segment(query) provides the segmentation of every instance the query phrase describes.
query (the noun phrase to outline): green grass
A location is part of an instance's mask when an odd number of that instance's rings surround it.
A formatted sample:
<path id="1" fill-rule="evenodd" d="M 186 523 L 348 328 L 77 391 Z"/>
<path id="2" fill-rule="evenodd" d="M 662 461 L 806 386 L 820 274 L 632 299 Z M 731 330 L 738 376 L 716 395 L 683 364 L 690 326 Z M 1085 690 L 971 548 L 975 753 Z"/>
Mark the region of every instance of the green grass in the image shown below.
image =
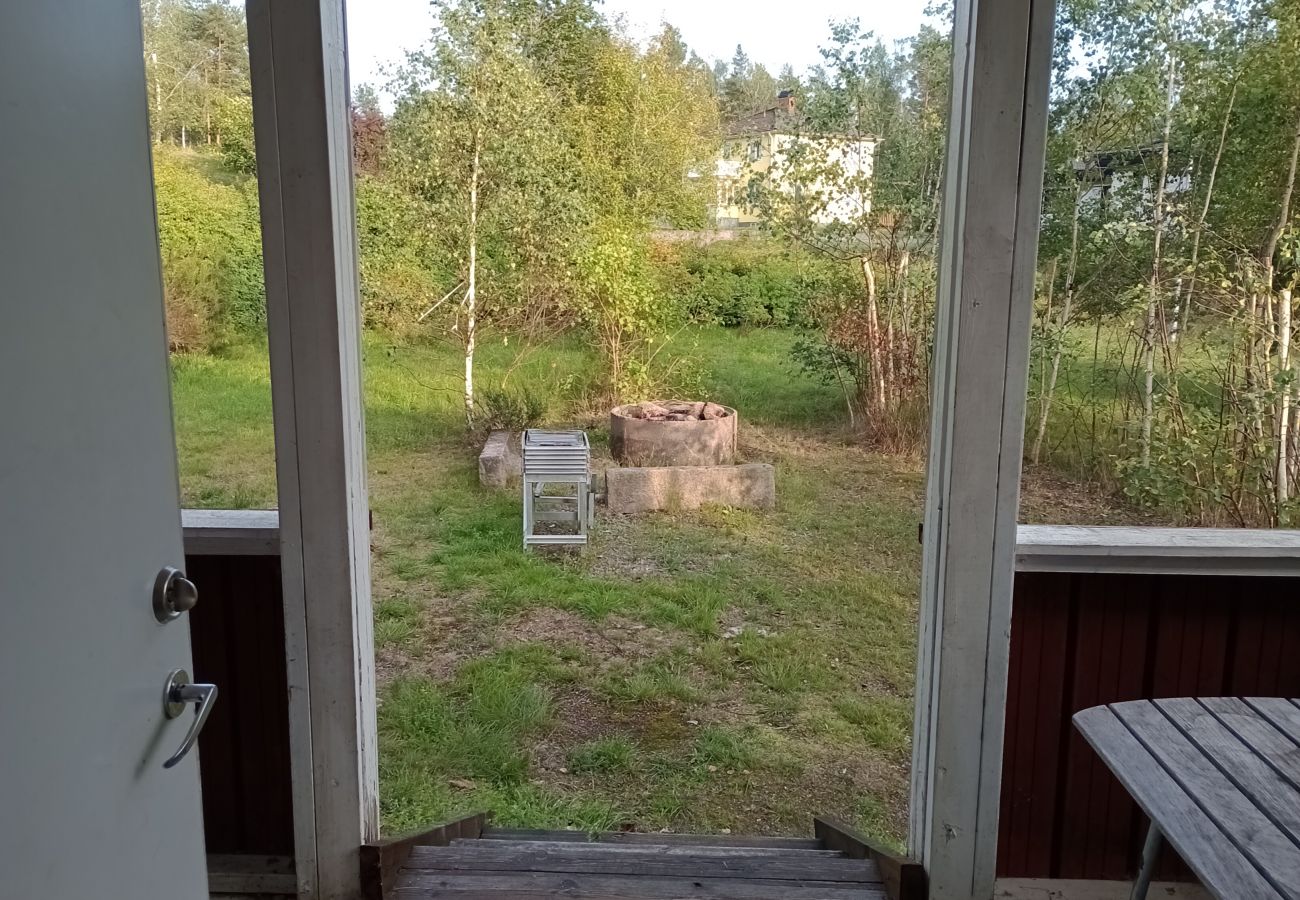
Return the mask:
<path id="1" fill-rule="evenodd" d="M 1070 328 L 1064 339 L 1062 360 L 1041 459 L 1059 470 L 1084 477 L 1110 479 L 1115 458 L 1130 452 L 1138 439 L 1140 390 L 1138 382 L 1141 376 L 1134 352 L 1137 335 L 1122 324 L 1108 323 L 1099 328 L 1085 324 Z M 1233 338 L 1211 330 L 1195 329 L 1181 345 L 1176 386 L 1158 366 L 1154 387 L 1158 407 L 1175 387 L 1179 398 L 1188 410 L 1218 415 L 1222 404 L 1221 373 L 1233 351 L 1225 345 Z M 1035 346 L 1031 360 L 1027 418 L 1028 444 L 1032 442 L 1037 429 L 1043 390 L 1050 367 L 1050 355 L 1045 359 L 1039 346 Z"/>
<path id="2" fill-rule="evenodd" d="M 612 774 L 627 773 L 632 771 L 639 755 L 639 747 L 624 735 L 611 735 L 583 744 L 569 752 L 569 769 L 576 774 Z"/>
<path id="3" fill-rule="evenodd" d="M 477 485 L 477 443 L 466 433 L 459 395 L 459 361 L 451 348 L 395 345 L 368 335 L 364 348 L 379 694 L 381 807 L 386 831 L 415 828 L 475 807 L 492 809 L 500 825 L 601 829 L 628 823 L 645 828 L 803 834 L 815 813 L 835 814 L 892 841 L 903 833 L 914 655 L 920 476 L 918 460 L 867 454 L 844 437 L 836 391 L 801 375 L 789 360 L 792 332 L 707 329 L 678 336 L 679 351 L 706 365 L 709 396 L 740 409 L 743 457 L 776 465 L 779 508 L 766 513 L 719 508 L 625 519 L 599 516 L 591 547 L 579 556 L 528 555 L 520 547 L 520 503 L 514 492 L 488 493 Z M 175 359 L 173 389 L 185 503 L 200 506 L 255 507 L 275 504 L 274 456 L 265 347 L 246 346 L 218 356 Z M 604 448 L 604 423 L 585 414 L 593 353 L 576 337 L 528 357 L 508 379 L 543 396 L 556 423 L 581 423 Z M 487 341 L 477 360 L 480 384 L 501 385 L 516 349 Z"/>

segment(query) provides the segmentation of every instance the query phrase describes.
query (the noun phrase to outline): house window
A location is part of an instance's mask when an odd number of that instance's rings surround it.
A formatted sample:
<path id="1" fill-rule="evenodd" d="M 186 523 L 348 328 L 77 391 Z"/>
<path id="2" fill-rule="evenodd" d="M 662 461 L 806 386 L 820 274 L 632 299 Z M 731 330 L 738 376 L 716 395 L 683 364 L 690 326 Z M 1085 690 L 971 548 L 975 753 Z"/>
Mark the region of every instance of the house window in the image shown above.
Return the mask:
<path id="1" fill-rule="evenodd" d="M 751 162 L 759 160 L 762 155 L 762 145 L 760 141 L 753 141 L 749 144 L 748 153 L 748 157 Z"/>

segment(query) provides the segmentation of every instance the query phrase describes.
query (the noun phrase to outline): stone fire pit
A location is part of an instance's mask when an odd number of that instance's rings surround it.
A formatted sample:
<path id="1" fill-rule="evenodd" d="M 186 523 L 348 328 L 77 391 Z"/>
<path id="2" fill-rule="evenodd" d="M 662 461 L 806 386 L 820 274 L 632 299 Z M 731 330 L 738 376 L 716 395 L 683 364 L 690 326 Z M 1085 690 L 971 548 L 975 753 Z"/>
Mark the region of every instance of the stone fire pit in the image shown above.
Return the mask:
<path id="1" fill-rule="evenodd" d="M 611 411 L 610 446 L 613 457 L 625 466 L 650 467 L 693 466 L 729 466 L 735 462 L 738 415 L 734 409 L 713 403 L 682 401 L 653 401 L 617 407 Z"/>

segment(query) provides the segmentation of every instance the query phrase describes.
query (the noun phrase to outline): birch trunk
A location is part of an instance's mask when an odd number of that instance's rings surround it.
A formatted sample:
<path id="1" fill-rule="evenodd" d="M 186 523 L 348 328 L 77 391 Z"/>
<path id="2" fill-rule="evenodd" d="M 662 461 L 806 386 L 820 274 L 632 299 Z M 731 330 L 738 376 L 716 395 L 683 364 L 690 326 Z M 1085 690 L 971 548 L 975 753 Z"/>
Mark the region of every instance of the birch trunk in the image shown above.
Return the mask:
<path id="1" fill-rule="evenodd" d="M 464 391 L 464 402 L 467 421 L 473 423 L 475 402 L 474 385 L 474 359 L 476 342 L 478 196 L 481 164 L 482 132 L 476 129 L 473 141 L 473 154 L 469 200 L 469 237 L 467 285 L 464 303 L 466 313 Z"/>
<path id="2" fill-rule="evenodd" d="M 1190 309 L 1195 295 L 1196 281 L 1198 273 L 1200 247 L 1205 224 L 1210 208 L 1218 172 L 1226 145 L 1226 140 L 1240 82 L 1234 81 L 1225 113 L 1217 147 L 1207 178 L 1206 195 L 1193 234 L 1193 243 L 1190 260 L 1188 281 L 1185 299 L 1183 299 L 1178 326 L 1178 333 L 1184 340 L 1190 317 Z"/>
<path id="3" fill-rule="evenodd" d="M 1280 293 L 1276 319 L 1278 354 L 1278 371 L 1283 387 L 1278 398 L 1277 421 L 1278 443 L 1275 482 L 1275 498 L 1279 514 L 1291 497 L 1290 476 L 1292 468 L 1291 425 L 1294 386 L 1292 377 L 1291 352 L 1292 322 L 1292 291 L 1284 288 Z"/>
<path id="4" fill-rule="evenodd" d="M 154 80 L 155 86 L 154 95 L 154 121 L 153 125 L 154 135 L 154 141 L 157 145 L 162 143 L 162 106 L 161 85 L 158 70 L 157 52 L 152 52 L 151 59 L 154 72 Z"/>
<path id="5" fill-rule="evenodd" d="M 1053 363 L 1050 369 L 1047 360 L 1049 349 L 1046 338 L 1050 336 L 1052 324 L 1054 289 L 1059 260 L 1059 256 L 1052 259 L 1046 274 L 1047 282 L 1046 306 L 1044 311 L 1043 328 L 1045 338 L 1040 358 L 1039 417 L 1035 438 L 1031 448 L 1030 457 L 1034 464 L 1038 463 L 1045 434 L 1049 414 L 1050 393 L 1054 390 L 1056 378 L 1059 371 L 1060 347 L 1053 349 Z M 1052 374 L 1049 380 L 1048 371 Z"/>
<path id="6" fill-rule="evenodd" d="M 1080 209 L 1084 193 L 1084 187 L 1082 182 L 1076 186 L 1076 195 L 1073 207 L 1071 229 L 1071 243 L 1067 266 L 1065 285 L 1066 289 L 1064 301 L 1060 314 L 1060 323 L 1050 373 L 1040 406 L 1038 426 L 1030 457 L 1034 464 L 1038 464 L 1053 402 L 1064 349 L 1064 339 L 1072 314 L 1074 295 L 1074 283 L 1077 272 L 1080 226 Z M 1055 274 L 1055 264 L 1053 264 L 1053 278 Z"/>
<path id="7" fill-rule="evenodd" d="M 1291 416 L 1294 385 L 1290 384 L 1292 371 L 1290 349 L 1292 325 L 1292 291 L 1284 288 L 1278 297 L 1275 314 L 1270 316 L 1270 333 L 1278 350 L 1277 374 L 1284 385 L 1276 401 L 1277 439 L 1275 477 L 1275 499 L 1278 513 L 1291 496 L 1290 476 L 1292 468 Z M 1300 154 L 1300 115 L 1296 122 L 1288 175 L 1283 187 L 1278 217 L 1261 254 L 1265 275 L 1265 289 L 1270 297 L 1274 290 L 1275 269 L 1273 261 L 1278 244 L 1288 225 Z M 1267 303 L 1267 308 L 1272 312 L 1273 304 Z"/>
<path id="8" fill-rule="evenodd" d="M 869 364 L 870 370 L 869 376 L 871 407 L 876 413 L 885 410 L 886 392 L 886 385 L 882 354 L 877 297 L 877 288 L 874 270 L 869 259 L 865 256 L 860 260 L 867 288 L 867 316 Z"/>
<path id="9" fill-rule="evenodd" d="M 1158 179 L 1154 191 L 1153 227 L 1153 259 L 1144 329 L 1142 354 L 1144 375 L 1143 382 L 1141 432 L 1141 463 L 1145 467 L 1150 465 L 1154 409 L 1155 347 L 1157 321 L 1163 321 L 1160 311 L 1160 290 L 1165 197 L 1168 171 L 1175 85 L 1176 62 L 1171 52 L 1169 60 L 1164 125 Z"/>

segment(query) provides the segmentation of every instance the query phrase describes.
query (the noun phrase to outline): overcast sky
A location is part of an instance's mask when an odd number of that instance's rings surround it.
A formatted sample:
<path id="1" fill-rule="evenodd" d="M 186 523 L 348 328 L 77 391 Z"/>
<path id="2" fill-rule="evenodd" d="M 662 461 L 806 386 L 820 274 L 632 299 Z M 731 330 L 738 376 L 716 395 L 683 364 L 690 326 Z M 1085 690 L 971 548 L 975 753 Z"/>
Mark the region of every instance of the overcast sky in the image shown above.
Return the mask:
<path id="1" fill-rule="evenodd" d="M 819 62 L 818 47 L 826 41 L 829 21 L 856 17 L 888 42 L 910 35 L 920 26 L 927 0 L 747 0 L 606 0 L 600 6 L 608 16 L 624 16 L 632 34 L 643 39 L 658 30 L 659 23 L 668 21 L 680 28 L 688 45 L 707 60 L 730 59 L 738 42 L 743 45 L 750 58 L 765 65 L 775 75 L 787 61 L 799 71 Z M 402 59 L 404 51 L 420 46 L 431 32 L 433 21 L 428 0 L 368 0 L 349 4 L 347 11 L 352 84 L 369 82 L 381 89 L 387 80 L 381 68 Z"/>

